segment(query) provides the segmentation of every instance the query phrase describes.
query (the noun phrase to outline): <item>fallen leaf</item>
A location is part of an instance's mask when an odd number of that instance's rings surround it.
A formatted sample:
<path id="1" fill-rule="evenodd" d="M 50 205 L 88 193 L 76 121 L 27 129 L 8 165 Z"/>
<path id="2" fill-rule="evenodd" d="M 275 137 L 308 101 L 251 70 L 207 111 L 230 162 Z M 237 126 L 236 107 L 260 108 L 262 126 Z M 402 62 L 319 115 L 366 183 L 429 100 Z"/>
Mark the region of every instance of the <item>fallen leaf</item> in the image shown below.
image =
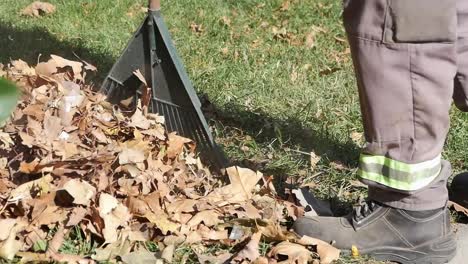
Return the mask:
<path id="1" fill-rule="evenodd" d="M 350 137 L 354 143 L 355 142 L 357 144 L 361 144 L 362 142 L 363 137 L 363 133 L 358 132 L 354 131 L 352 133 L 351 131 Z"/>
<path id="2" fill-rule="evenodd" d="M 0 131 L 0 142 L 4 144 L 6 146 L 5 149 L 9 149 L 10 147 L 14 145 L 14 143 L 12 139 L 9 134 L 4 132 Z M 0 113 L 0 114 L 4 114 L 2 113 Z"/>
<path id="3" fill-rule="evenodd" d="M 10 194 L 10 198 L 7 200 L 10 202 L 16 202 L 25 199 L 31 198 L 31 189 L 37 186 L 40 188 L 46 188 L 53 181 L 53 177 L 49 174 L 47 174 L 47 175 L 43 177 L 36 180 L 25 183 L 12 190 Z"/>
<path id="4" fill-rule="evenodd" d="M 314 47 L 315 47 L 315 41 L 316 33 L 317 32 L 313 31 L 309 33 L 308 33 L 306 37 L 305 44 L 306 47 L 310 49 Z"/>
<path id="5" fill-rule="evenodd" d="M 85 181 L 81 181 L 76 179 L 71 179 L 64 184 L 63 189 L 63 190 L 67 191 L 70 196 L 73 197 L 73 203 L 79 205 L 83 205 L 87 206 L 90 202 L 92 197 L 96 194 L 96 188 L 92 186 L 92 185 Z"/>
<path id="6" fill-rule="evenodd" d="M 65 235 L 67 234 L 68 230 L 66 229 L 61 225 L 60 225 L 53 237 L 51 241 L 48 244 L 47 250 L 46 253 L 47 254 L 52 256 L 57 254 L 65 239 Z"/>
<path id="7" fill-rule="evenodd" d="M 130 215 L 127 207 L 118 202 L 117 198 L 105 193 L 101 193 L 99 200 L 99 216 L 103 219 L 104 223 L 104 228 L 102 231 L 104 237 L 107 243 L 111 243 L 116 242 L 118 238 L 118 234 L 117 229 L 122 226 L 126 225 L 131 216 Z"/>
<path id="8" fill-rule="evenodd" d="M 259 244 L 262 234 L 261 232 L 256 232 L 258 233 L 253 234 L 246 246 L 240 251 L 239 252 L 234 259 L 234 260 L 238 261 L 247 260 L 253 261 L 260 257 L 259 248 Z"/>
<path id="9" fill-rule="evenodd" d="M 75 207 L 70 214 L 69 217 L 68 221 L 65 226 L 68 227 L 76 226 L 77 225 L 83 220 L 87 213 L 87 211 L 85 208 L 81 207 Z"/>
<path id="10" fill-rule="evenodd" d="M 170 158 L 174 158 L 178 156 L 178 155 L 182 153 L 184 145 L 187 143 L 191 142 L 191 140 L 177 135 L 174 131 L 168 135 L 169 142 L 168 140 L 167 156 Z"/>
<path id="11" fill-rule="evenodd" d="M 57 65 L 57 67 L 62 68 L 71 67 L 76 79 L 82 79 L 81 72 L 82 74 L 82 71 L 83 63 L 74 61 L 68 60 L 56 55 L 51 55 L 52 60 L 54 60 Z"/>
<path id="12" fill-rule="evenodd" d="M 246 201 L 252 197 L 252 192 L 258 182 L 263 176 L 260 172 L 255 172 L 249 169 L 242 168 L 238 167 L 231 167 L 226 169 L 231 183 L 228 185 L 218 189 L 217 189 L 204 198 L 212 203 L 220 205 L 231 203 L 236 203 Z"/>
<path id="13" fill-rule="evenodd" d="M 143 162 L 146 160 L 146 156 L 143 150 L 134 148 L 127 148 L 122 150 L 122 151 L 119 155 L 119 164 L 121 165 L 130 164 L 134 164 Z"/>
<path id="14" fill-rule="evenodd" d="M 160 229 L 162 233 L 166 235 L 170 232 L 176 232 L 180 227 L 180 225 L 174 222 L 170 221 L 163 211 L 156 214 L 151 212 L 147 212 L 144 216 L 146 218 L 152 223 L 156 225 L 156 227 Z"/>
<path id="15" fill-rule="evenodd" d="M 291 8 L 290 7 L 291 2 L 288 0 L 284 1 L 281 5 L 280 10 L 283 11 L 287 11 Z"/>
<path id="16" fill-rule="evenodd" d="M 19 170 L 20 172 L 28 174 L 37 173 L 37 170 L 36 170 L 39 164 L 39 160 L 37 158 L 30 162 L 26 162 L 22 161 L 20 164 Z"/>
<path id="17" fill-rule="evenodd" d="M 203 264 L 210 263 L 210 264 L 214 263 L 218 264 L 223 263 L 227 263 L 228 261 L 232 256 L 232 254 L 228 252 L 224 252 L 218 255 L 212 256 L 214 255 L 210 255 L 200 254 L 196 252 L 199 263 Z"/>
<path id="18" fill-rule="evenodd" d="M 16 219 L 8 218 L 6 219 L 0 219 L 0 226 L 3 228 L 0 228 L 0 241 L 6 240 L 9 237 L 11 229 L 16 225 L 17 221 Z"/>
<path id="19" fill-rule="evenodd" d="M 151 121 L 146 118 L 143 114 L 143 112 L 139 109 L 141 108 L 137 108 L 135 112 L 131 118 L 131 122 L 128 124 L 131 126 L 147 130 L 148 129 L 151 127 Z"/>
<path id="20" fill-rule="evenodd" d="M 203 222 L 205 226 L 212 227 L 222 222 L 219 218 L 220 216 L 216 211 L 212 210 L 208 210 L 206 211 L 199 212 L 194 216 L 193 216 L 187 224 L 189 227 L 193 227 L 198 225 Z"/>
<path id="21" fill-rule="evenodd" d="M 196 200 L 192 199 L 179 199 L 167 205 L 166 210 L 170 213 L 190 213 L 196 211 L 195 206 L 200 202 Z"/>
<path id="22" fill-rule="evenodd" d="M 271 249 L 267 256 L 279 258 L 279 256 L 283 256 L 287 257 L 287 263 L 307 264 L 310 261 L 312 261 L 312 253 L 308 249 L 301 245 L 285 241 L 280 243 Z"/>
<path id="23" fill-rule="evenodd" d="M 35 17 L 39 17 L 47 14 L 51 14 L 55 12 L 57 8 L 53 5 L 49 3 L 45 2 L 35 1 L 20 12 L 24 15 Z"/>
<path id="24" fill-rule="evenodd" d="M 146 251 L 147 250 L 141 250 L 132 252 L 129 253 L 121 256 L 122 261 L 127 264 L 144 264 L 157 263 L 158 259 L 154 253 Z"/>
<path id="25" fill-rule="evenodd" d="M 312 245 L 317 246 L 317 253 L 319 254 L 321 263 L 324 264 L 328 264 L 333 262 L 334 261 L 339 259 L 340 255 L 340 250 L 337 249 L 331 245 L 321 240 L 313 238 L 307 236 L 303 236 L 298 242 L 299 244 L 304 245 Z"/>
<path id="26" fill-rule="evenodd" d="M 165 260 L 168 263 L 172 263 L 174 252 L 175 248 L 174 245 L 167 245 L 169 246 L 165 247 L 163 251 L 162 250 L 161 258 Z"/>
<path id="27" fill-rule="evenodd" d="M 2 258 L 8 260 L 13 260 L 13 259 L 17 253 L 22 247 L 23 245 L 21 241 L 15 239 L 15 235 L 10 235 L 7 240 L 4 241 L 0 243 L 0 258 Z"/>
<path id="28" fill-rule="evenodd" d="M 451 208 L 452 208 L 456 211 L 460 213 L 462 213 L 466 215 L 467 217 L 468 215 L 468 209 L 464 207 L 459 204 L 452 201 L 449 201 L 448 203 L 448 207 Z"/>

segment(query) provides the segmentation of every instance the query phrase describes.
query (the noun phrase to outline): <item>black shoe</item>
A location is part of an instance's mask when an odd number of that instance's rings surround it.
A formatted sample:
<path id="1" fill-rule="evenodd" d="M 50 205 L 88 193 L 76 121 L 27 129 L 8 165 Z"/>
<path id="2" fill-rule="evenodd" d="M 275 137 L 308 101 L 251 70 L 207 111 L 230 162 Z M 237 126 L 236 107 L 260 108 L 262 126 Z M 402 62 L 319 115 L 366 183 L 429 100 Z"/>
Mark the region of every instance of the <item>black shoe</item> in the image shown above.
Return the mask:
<path id="1" fill-rule="evenodd" d="M 466 208 L 468 208 L 468 173 L 465 172 L 454 177 L 454 178 L 451 184 L 450 191 L 450 200 Z"/>
<path id="2" fill-rule="evenodd" d="M 305 235 L 329 242 L 335 241 L 334 246 L 347 252 L 354 246 L 364 255 L 370 255 L 376 259 L 398 262 L 404 264 L 415 263 L 419 264 L 424 263 L 442 264 L 447 262 L 453 258 L 456 252 L 456 241 L 450 229 L 450 217 L 446 208 L 427 211 L 408 211 L 387 207 L 370 201 L 361 204 L 349 216 L 340 218 L 332 217 L 324 217 L 302 218 L 297 220 L 293 227 L 300 236 Z"/>

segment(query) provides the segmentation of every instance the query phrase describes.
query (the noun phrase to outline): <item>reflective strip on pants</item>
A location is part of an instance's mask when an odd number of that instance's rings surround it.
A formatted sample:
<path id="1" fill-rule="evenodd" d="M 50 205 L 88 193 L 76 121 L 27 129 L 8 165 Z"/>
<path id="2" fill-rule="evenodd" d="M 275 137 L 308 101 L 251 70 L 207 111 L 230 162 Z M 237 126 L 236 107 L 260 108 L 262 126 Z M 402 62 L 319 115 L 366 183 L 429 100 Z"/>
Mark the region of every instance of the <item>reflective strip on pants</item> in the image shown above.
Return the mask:
<path id="1" fill-rule="evenodd" d="M 404 191 L 413 191 L 421 189 L 428 185 L 439 175 L 441 168 L 441 154 L 431 160 L 415 164 L 409 164 L 398 161 L 382 156 L 375 156 L 362 154 L 360 158 L 360 168 L 358 172 L 359 176 L 364 179 L 373 181 L 391 188 Z"/>

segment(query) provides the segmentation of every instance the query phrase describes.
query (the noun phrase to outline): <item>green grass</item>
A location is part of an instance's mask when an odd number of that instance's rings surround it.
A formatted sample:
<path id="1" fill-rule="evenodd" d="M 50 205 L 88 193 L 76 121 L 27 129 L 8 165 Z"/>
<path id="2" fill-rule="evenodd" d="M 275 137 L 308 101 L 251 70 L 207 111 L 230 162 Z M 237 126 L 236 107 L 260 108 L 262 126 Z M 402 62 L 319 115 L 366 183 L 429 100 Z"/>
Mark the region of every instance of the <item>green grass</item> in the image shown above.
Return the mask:
<path id="1" fill-rule="evenodd" d="M 359 105 L 347 43 L 341 41 L 345 36 L 341 23 L 341 0 L 293 0 L 288 10 L 280 10 L 283 0 L 163 0 L 163 13 L 175 43 L 199 95 L 211 103 L 207 115 L 214 129 L 215 135 L 232 162 L 272 173 L 279 182 L 289 177 L 319 183 L 316 192 L 319 196 L 341 201 L 351 201 L 363 194 L 363 190 L 353 186 L 350 181 L 355 179 L 355 170 L 360 146 L 349 137 L 352 132 L 362 132 Z M 75 54 L 99 67 L 101 78 L 113 63 L 144 16 L 141 9 L 147 1 L 121 0 L 49 0 L 58 7 L 55 14 L 40 18 L 26 18 L 18 14 L 31 0 L 2 0 L 0 6 L 0 61 L 6 63 L 11 59 L 22 59 L 32 63 L 45 59 L 51 52 L 73 59 Z M 466 169 L 465 159 L 468 153 L 468 120 L 463 113 L 452 111 L 452 126 L 444 156 L 453 162 L 455 172 Z M 310 168 L 309 157 L 304 154 L 312 151 L 322 157 L 316 168 Z M 308 34 L 317 30 L 314 48 L 308 48 L 304 43 Z M 285 30 L 286 34 L 280 35 L 274 33 L 274 27 Z M 339 168 L 336 163 L 345 164 L 345 170 Z M 193 31 L 194 26 L 202 29 L 197 32 Z"/>

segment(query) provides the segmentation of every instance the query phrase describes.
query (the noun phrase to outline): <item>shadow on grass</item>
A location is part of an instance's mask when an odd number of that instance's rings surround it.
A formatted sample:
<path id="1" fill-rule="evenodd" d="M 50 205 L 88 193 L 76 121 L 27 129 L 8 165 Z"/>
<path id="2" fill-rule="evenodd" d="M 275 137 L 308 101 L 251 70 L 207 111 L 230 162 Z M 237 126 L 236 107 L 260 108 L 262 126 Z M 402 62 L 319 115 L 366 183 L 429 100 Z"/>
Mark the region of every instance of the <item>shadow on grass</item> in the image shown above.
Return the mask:
<path id="1" fill-rule="evenodd" d="M 215 109 L 214 118 L 226 126 L 239 128 L 249 135 L 256 135 L 260 130 L 265 131 L 254 139 L 260 143 L 268 143 L 277 138 L 278 132 L 292 146 L 299 145 L 306 151 L 313 151 L 331 161 L 338 161 L 350 166 L 356 166 L 355 161 L 358 157 L 359 149 L 351 142 L 343 144 L 337 142 L 326 132 L 302 126 L 300 119 L 278 120 L 273 118 L 267 113 L 252 113 L 245 110 L 242 106 L 234 104 L 224 109 Z M 36 64 L 39 60 L 44 61 L 48 59 L 50 54 L 55 54 L 73 60 L 77 54 L 80 58 L 98 66 L 99 70 L 98 81 L 103 79 L 115 60 L 110 54 L 102 54 L 85 48 L 82 41 L 73 42 L 60 40 L 43 29 L 37 28 L 26 30 L 20 29 L 8 24 L 0 24 L 0 63 L 7 63 L 12 59 L 21 59 L 32 65 Z M 267 172 L 280 176 L 289 175 L 279 167 L 278 170 Z M 258 164 L 249 164 L 248 162 L 234 161 L 255 169 L 261 169 Z"/>
<path id="2" fill-rule="evenodd" d="M 14 26 L 0 21 L 0 63 L 6 64 L 12 60 L 22 59 L 31 65 L 35 65 L 40 61 L 46 61 L 50 58 L 50 54 L 58 55 L 71 60 L 77 60 L 75 54 L 85 61 L 98 66 L 99 70 L 99 75 L 102 79 L 113 64 L 114 58 L 108 54 L 103 54 L 84 48 L 83 41 L 79 40 L 73 42 L 60 40 L 49 32 L 43 29 L 38 27 L 26 30 Z"/>

